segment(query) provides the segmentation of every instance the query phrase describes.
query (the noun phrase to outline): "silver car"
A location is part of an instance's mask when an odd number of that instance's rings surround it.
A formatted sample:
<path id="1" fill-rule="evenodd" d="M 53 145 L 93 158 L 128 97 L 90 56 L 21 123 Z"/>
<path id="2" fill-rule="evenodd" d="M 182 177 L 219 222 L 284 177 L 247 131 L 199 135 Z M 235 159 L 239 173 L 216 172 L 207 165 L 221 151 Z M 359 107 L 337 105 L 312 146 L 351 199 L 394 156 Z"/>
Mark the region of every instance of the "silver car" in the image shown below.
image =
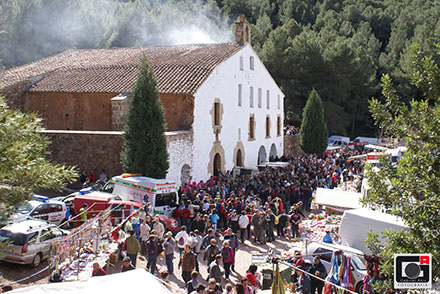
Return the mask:
<path id="1" fill-rule="evenodd" d="M 29 264 L 34 267 L 38 267 L 42 261 L 49 257 L 51 246 L 51 242 L 55 242 L 60 240 L 68 233 L 57 227 L 57 226 L 38 219 L 30 219 L 23 221 L 7 225 L 0 230 L 0 242 L 8 242 L 12 243 L 2 252 L 3 257 L 2 261 L 19 264 Z"/>

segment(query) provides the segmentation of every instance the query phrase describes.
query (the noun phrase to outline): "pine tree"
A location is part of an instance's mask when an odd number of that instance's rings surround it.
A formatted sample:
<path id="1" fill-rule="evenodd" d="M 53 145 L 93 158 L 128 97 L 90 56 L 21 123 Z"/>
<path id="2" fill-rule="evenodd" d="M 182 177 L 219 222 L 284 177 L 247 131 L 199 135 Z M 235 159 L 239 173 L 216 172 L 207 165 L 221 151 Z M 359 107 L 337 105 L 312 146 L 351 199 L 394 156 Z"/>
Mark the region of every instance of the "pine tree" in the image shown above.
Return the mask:
<path id="1" fill-rule="evenodd" d="M 68 183 L 72 183 L 77 176 L 75 168 L 51 162 L 47 158 L 48 153 L 47 149 L 50 143 L 47 137 L 40 133 L 43 129 L 41 119 L 34 114 L 27 114 L 17 110 L 10 109 L 7 105 L 4 98 L 0 94 L 0 221 L 4 221 L 14 212 L 15 208 L 23 202 L 30 199 L 30 196 L 37 191 L 55 189 Z M 3 247 L 4 243 L 0 243 L 0 252 Z"/>
<path id="2" fill-rule="evenodd" d="M 165 128 L 164 111 L 160 101 L 159 94 L 156 85 L 156 81 L 153 75 L 153 71 L 146 59 L 141 59 L 142 65 L 130 99 L 126 118 L 127 122 L 124 129 L 124 137 L 123 150 L 121 154 L 121 159 L 123 166 L 125 172 L 137 173 L 154 178 L 165 178 L 169 165 L 165 134 Z"/>
<path id="3" fill-rule="evenodd" d="M 328 141 L 328 133 L 326 125 L 324 121 L 324 111 L 322 102 L 317 92 L 313 89 L 310 94 L 305 106 L 303 110 L 303 116 L 300 133 L 301 137 L 301 145 L 303 149 L 306 153 L 318 154 L 323 153 L 326 149 Z"/>

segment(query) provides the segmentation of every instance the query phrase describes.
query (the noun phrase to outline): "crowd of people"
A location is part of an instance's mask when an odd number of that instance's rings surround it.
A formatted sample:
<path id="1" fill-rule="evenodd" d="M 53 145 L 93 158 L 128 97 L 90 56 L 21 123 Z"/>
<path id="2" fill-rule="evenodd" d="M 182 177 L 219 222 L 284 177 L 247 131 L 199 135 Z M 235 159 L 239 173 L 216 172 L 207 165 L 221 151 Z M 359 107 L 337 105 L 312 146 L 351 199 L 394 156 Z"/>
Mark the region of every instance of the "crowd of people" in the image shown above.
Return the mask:
<path id="1" fill-rule="evenodd" d="M 311 209 L 314 191 L 319 187 L 332 189 L 356 177 L 362 177 L 363 163 L 359 160 L 349 160 L 350 156 L 358 155 L 358 151 L 331 151 L 321 156 L 305 155 L 290 159 L 290 164 L 285 168 L 273 169 L 269 168 L 253 176 L 234 176 L 230 173 L 221 174 L 206 181 L 192 182 L 182 185 L 178 191 L 180 202 L 174 211 L 174 216 L 179 224 L 180 230 L 174 234 L 166 229 L 159 216 L 136 215 L 124 224 L 124 229 L 131 233 L 121 248 L 124 256 L 122 271 L 134 269 L 139 254 L 145 257 L 149 271 L 166 279 L 171 275 L 177 275 L 173 264 L 174 258 L 178 259 L 178 271 L 189 293 L 244 293 L 248 294 L 255 293 L 261 286 L 261 279 L 258 275 L 256 266 L 251 264 L 246 274 L 233 286 L 230 279 L 231 274 L 235 272 L 236 254 L 241 245 L 247 240 L 255 244 L 262 244 L 275 241 L 276 237 L 298 239 L 300 235 L 300 223 Z M 157 273 L 158 256 L 163 252 L 167 272 Z M 201 276 L 199 263 L 206 263 L 208 273 L 206 286 Z M 295 276 L 300 285 L 305 278 L 300 272 Z M 324 272 L 320 266 L 309 269 L 320 274 Z M 320 284 L 315 287 L 313 280 L 310 289 L 322 291 Z M 310 291 L 302 284 L 305 293 L 316 293 Z"/>
<path id="2" fill-rule="evenodd" d="M 299 127 L 296 127 L 292 125 L 288 124 L 284 127 L 284 135 L 287 136 L 291 135 L 295 135 L 299 134 L 300 130 Z"/>

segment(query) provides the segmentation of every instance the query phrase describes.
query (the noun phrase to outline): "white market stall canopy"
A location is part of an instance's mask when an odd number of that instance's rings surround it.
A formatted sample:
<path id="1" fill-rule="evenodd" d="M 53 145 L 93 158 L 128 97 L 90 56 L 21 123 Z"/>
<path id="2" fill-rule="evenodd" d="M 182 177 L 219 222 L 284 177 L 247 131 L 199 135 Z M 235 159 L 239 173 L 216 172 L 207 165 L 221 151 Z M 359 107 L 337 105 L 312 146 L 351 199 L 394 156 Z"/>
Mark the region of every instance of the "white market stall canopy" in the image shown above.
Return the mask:
<path id="1" fill-rule="evenodd" d="M 94 293 L 118 294 L 125 293 L 142 293 L 146 288 L 148 293 L 161 294 L 169 294 L 171 293 L 166 287 L 147 271 L 143 269 L 139 269 L 135 270 L 129 271 L 123 273 L 113 274 L 105 276 L 94 277 L 87 281 L 83 282 L 67 282 L 47 284 L 37 285 L 29 287 L 16 289 L 9 293 L 30 293 L 34 294 L 63 293 L 73 294 Z"/>
<path id="2" fill-rule="evenodd" d="M 361 203 L 358 201 L 362 199 L 362 194 L 357 192 L 345 191 L 338 189 L 333 189 L 317 188 L 315 199 L 315 203 L 321 205 L 332 207 L 348 209 L 354 209 L 362 207 Z"/>

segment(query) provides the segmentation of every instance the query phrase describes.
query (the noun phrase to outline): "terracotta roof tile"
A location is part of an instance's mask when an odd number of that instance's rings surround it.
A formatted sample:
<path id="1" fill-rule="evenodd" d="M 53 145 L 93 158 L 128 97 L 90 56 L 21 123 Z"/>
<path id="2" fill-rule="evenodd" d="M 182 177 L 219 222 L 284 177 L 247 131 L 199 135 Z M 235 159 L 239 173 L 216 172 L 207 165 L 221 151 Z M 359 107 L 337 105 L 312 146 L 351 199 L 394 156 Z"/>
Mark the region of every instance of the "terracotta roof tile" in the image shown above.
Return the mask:
<path id="1" fill-rule="evenodd" d="M 236 43 L 224 43 L 222 44 L 211 44 L 193 45 L 135 48 L 70 50 L 61 53 L 4 71 L 0 73 L 0 86 L 7 87 L 23 81 L 30 80 L 35 83 L 29 90 L 35 92 L 84 92 L 123 93 L 130 92 L 136 80 L 140 64 L 140 58 L 144 55 L 152 65 L 160 93 L 188 94 L 194 94 L 198 88 L 217 65 L 239 50 L 243 46 Z"/>

